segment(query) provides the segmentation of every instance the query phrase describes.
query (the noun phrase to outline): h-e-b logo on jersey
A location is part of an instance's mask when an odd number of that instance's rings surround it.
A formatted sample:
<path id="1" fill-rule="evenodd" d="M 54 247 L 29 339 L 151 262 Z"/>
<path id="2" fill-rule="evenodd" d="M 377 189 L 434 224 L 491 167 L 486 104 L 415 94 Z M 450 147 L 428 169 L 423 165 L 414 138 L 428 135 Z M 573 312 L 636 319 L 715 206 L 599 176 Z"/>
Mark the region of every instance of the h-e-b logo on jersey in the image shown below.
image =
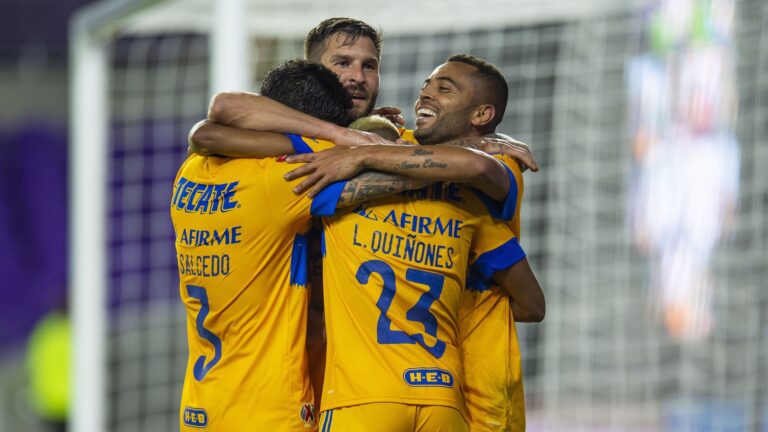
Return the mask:
<path id="1" fill-rule="evenodd" d="M 210 214 L 218 212 L 227 212 L 241 206 L 234 198 L 235 194 L 235 189 L 239 182 L 237 181 L 228 183 L 212 184 L 208 184 L 198 183 L 181 177 L 176 184 L 171 206 L 178 210 L 182 210 L 188 213 Z"/>

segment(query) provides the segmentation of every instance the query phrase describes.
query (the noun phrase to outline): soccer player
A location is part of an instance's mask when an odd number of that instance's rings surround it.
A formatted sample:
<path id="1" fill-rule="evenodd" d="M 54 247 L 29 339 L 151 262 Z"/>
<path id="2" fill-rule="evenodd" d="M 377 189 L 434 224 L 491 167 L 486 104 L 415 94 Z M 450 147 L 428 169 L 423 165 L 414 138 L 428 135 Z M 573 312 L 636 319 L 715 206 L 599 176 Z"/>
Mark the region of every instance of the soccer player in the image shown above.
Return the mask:
<path id="1" fill-rule="evenodd" d="M 254 430 L 306 431 L 316 428 L 316 413 L 308 377 L 305 347 L 307 311 L 307 232 L 311 215 L 330 215 L 338 205 L 351 205 L 356 201 L 338 188 L 330 188 L 311 199 L 291 193 L 296 182 L 286 182 L 282 176 L 292 167 L 273 159 L 232 159 L 223 157 L 191 155 L 180 168 L 175 181 L 170 210 L 175 232 L 181 297 L 186 307 L 189 354 L 180 410 L 180 430 L 205 429 L 215 431 L 241 430 L 245 425 Z M 320 65 L 294 60 L 267 75 L 262 92 L 325 120 L 340 124 L 348 124 L 349 96 L 332 73 Z M 407 179 L 400 183 L 401 189 L 389 187 L 389 191 L 403 190 L 407 185 Z M 313 141 L 320 148 L 331 144 Z"/>

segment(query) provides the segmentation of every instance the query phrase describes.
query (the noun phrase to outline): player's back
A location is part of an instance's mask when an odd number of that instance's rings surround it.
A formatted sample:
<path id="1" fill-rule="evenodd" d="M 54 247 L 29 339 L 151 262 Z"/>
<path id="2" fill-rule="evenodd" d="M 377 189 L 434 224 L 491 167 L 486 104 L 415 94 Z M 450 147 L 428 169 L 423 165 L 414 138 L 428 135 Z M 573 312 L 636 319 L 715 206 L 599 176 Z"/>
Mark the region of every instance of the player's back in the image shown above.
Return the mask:
<path id="1" fill-rule="evenodd" d="M 181 297 L 186 307 L 189 354 L 180 411 L 181 430 L 204 428 L 219 431 L 303 430 L 315 422 L 312 391 L 308 381 L 305 348 L 307 294 L 306 283 L 306 233 L 310 218 L 310 200 L 291 194 L 292 184 L 284 181 L 282 175 L 292 168 L 271 159 L 260 160 L 191 156 L 182 166 L 177 176 L 171 204 L 171 214 L 175 230 Z"/>
<path id="2" fill-rule="evenodd" d="M 322 406 L 323 410 L 376 402 L 449 406 L 463 412 L 460 356 L 457 346 L 459 305 L 470 255 L 479 255 L 487 270 L 498 264 L 505 268 L 514 259 L 507 248 L 520 248 L 505 224 L 493 221 L 475 192 L 460 185 L 439 183 L 427 188 L 376 201 L 356 210 L 324 219 L 324 247 L 325 306 L 327 311 L 328 357 Z"/>

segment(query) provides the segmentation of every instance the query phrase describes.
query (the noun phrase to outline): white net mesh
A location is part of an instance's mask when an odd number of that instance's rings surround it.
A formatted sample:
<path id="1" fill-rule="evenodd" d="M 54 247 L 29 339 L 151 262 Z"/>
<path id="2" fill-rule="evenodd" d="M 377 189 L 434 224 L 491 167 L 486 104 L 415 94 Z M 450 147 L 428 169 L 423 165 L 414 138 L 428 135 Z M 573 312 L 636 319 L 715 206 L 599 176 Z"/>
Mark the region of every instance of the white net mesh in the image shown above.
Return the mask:
<path id="1" fill-rule="evenodd" d="M 710 257 L 692 271 L 685 255 L 658 259 L 667 249 L 648 246 L 644 253 L 634 227 L 637 205 L 660 214 L 675 202 L 661 196 L 644 199 L 638 190 L 650 169 L 638 155 L 634 135 L 645 121 L 658 134 L 651 113 L 638 121 L 628 65 L 666 36 L 651 32 L 653 9 L 550 24 L 456 30 L 431 34 L 385 36 L 379 105 L 402 106 L 412 126 L 412 104 L 423 79 L 450 54 L 465 52 L 484 57 L 499 67 L 510 83 L 510 100 L 501 131 L 531 144 L 543 171 L 526 175 L 522 240 L 547 295 L 547 319 L 541 324 L 519 326 L 528 406 L 529 430 L 768 430 L 768 288 L 768 222 L 768 174 L 760 168 L 768 163 L 768 4 L 760 0 L 737 1 L 730 45 L 736 60 L 732 84 L 737 88 L 738 116 L 732 128 L 740 149 L 738 207 L 728 235 L 708 248 Z M 186 151 L 186 132 L 205 113 L 208 51 L 205 36 L 167 35 L 117 40 L 114 45 L 111 98 L 112 109 L 110 317 L 110 429 L 118 431 L 174 430 L 186 354 L 183 314 L 178 298 L 171 228 L 167 210 L 174 174 Z M 711 287 L 711 308 L 692 306 L 694 313 L 711 310 L 712 326 L 686 324 L 685 312 L 656 300 L 672 287 Z M 252 44 L 256 81 L 280 61 L 301 56 L 302 40 L 291 38 L 255 38 Z M 668 43 L 661 63 L 666 70 L 681 71 L 681 48 Z M 660 153 L 672 172 L 687 172 L 678 156 Z M 685 88 L 684 72 L 674 72 L 673 89 Z M 722 195 L 712 191 L 710 200 L 726 202 Z M 681 227 L 699 221 L 695 212 Z M 682 188 L 685 197 L 698 192 Z"/>

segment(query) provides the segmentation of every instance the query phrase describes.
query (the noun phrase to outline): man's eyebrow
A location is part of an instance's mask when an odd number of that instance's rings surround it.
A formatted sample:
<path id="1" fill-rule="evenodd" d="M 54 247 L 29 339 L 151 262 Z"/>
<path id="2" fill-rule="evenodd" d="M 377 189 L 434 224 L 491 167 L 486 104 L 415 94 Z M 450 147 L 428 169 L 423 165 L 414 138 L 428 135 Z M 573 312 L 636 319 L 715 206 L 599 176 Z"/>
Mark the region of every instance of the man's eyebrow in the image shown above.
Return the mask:
<path id="1" fill-rule="evenodd" d="M 346 60 L 351 62 L 355 60 L 356 59 L 352 56 L 347 54 L 339 54 L 337 53 L 332 55 L 330 59 L 333 60 Z M 376 57 L 371 57 L 366 59 L 362 60 L 362 63 L 371 62 L 372 62 L 377 65 L 380 63 Z"/>
<path id="2" fill-rule="evenodd" d="M 461 89 L 461 87 L 457 82 L 452 79 L 448 77 L 436 77 L 436 80 L 450 83 L 450 84 L 459 89 Z"/>

